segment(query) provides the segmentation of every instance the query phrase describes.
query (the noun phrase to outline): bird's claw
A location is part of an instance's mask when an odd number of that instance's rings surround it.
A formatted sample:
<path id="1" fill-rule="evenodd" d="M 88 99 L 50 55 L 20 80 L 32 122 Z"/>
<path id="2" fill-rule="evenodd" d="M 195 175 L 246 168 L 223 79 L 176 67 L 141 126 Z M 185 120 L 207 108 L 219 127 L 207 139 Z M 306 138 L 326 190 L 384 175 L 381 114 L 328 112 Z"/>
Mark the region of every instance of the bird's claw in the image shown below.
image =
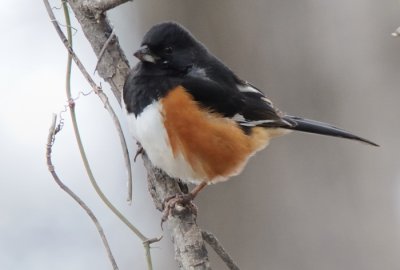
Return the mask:
<path id="1" fill-rule="evenodd" d="M 185 209 L 187 209 L 192 212 L 196 220 L 197 214 L 197 207 L 193 202 L 194 197 L 193 194 L 189 193 L 187 194 L 177 194 L 173 196 L 169 197 L 164 200 L 163 207 L 163 213 L 161 221 L 161 228 L 163 228 L 163 223 L 169 219 L 167 218 L 171 215 L 182 213 Z"/>

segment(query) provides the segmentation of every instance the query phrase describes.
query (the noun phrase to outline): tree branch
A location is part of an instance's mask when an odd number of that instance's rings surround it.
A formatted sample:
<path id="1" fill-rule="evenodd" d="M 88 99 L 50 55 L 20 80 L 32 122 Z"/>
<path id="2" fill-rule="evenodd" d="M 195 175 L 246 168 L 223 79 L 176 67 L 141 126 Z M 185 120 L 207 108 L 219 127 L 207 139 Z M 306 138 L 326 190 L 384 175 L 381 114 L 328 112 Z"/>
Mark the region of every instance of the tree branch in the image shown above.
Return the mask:
<path id="1" fill-rule="evenodd" d="M 85 9 L 89 12 L 94 12 L 103 13 L 111 9 L 116 7 L 129 1 L 134 1 L 132 0 L 83 0 L 81 4 L 83 9 Z"/>
<path id="2" fill-rule="evenodd" d="M 107 17 L 102 13 L 95 17 L 96 10 L 90 10 L 90 5 L 85 3 L 94 2 L 87 0 L 70 0 L 68 1 L 77 19 L 81 25 L 85 35 L 98 58 L 101 52 L 101 51 L 112 32 L 112 28 L 109 23 Z M 127 75 L 129 71 L 129 64 L 119 44 L 118 38 L 115 36 L 108 45 L 104 53 L 98 66 L 98 70 L 99 74 L 104 80 L 110 84 L 114 95 L 121 105 L 121 101 L 122 89 Z M 120 4 L 126 2 L 121 0 L 119 1 L 98 1 L 95 2 L 117 2 Z"/>
<path id="3" fill-rule="evenodd" d="M 167 226 L 170 231 L 174 245 L 175 253 L 175 257 L 181 269 L 187 269 L 200 270 L 211 269 L 205 244 L 200 229 L 195 221 L 195 217 L 191 211 L 186 207 L 177 207 L 174 212 L 174 216 L 170 216 L 167 221 Z M 162 211 L 165 199 L 181 192 L 179 185 L 176 179 L 171 178 L 159 169 L 154 167 L 149 160 L 146 154 L 143 154 L 143 161 L 148 173 L 148 178 L 149 190 L 157 209 Z"/>
<path id="4" fill-rule="evenodd" d="M 225 263 L 230 270 L 240 270 L 239 268 L 230 256 L 225 250 L 216 237 L 212 234 L 208 232 L 204 231 L 202 231 L 202 236 L 203 238 L 214 250 Z"/>

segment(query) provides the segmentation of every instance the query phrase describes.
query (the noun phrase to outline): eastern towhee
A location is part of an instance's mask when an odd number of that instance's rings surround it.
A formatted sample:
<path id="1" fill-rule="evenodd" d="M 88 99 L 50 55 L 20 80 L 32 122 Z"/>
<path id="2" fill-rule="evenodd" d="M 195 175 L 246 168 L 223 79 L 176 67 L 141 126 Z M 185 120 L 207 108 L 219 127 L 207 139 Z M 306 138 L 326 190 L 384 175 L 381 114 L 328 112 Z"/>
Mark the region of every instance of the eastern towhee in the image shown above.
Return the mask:
<path id="1" fill-rule="evenodd" d="M 272 138 L 289 133 L 293 130 L 345 138 L 359 141 L 375 146 L 379 145 L 329 124 L 285 114 L 276 108 L 270 100 L 257 88 L 248 82 L 241 79 L 217 58 L 185 28 L 175 22 L 166 22 L 155 25 L 145 34 L 140 49 L 133 54 L 141 61 L 130 72 L 123 89 L 123 99 L 128 116 L 129 125 L 134 137 L 142 146 L 152 163 L 172 177 L 198 184 L 189 195 L 189 200 L 193 199 L 206 184 L 224 181 L 241 172 L 251 156 L 266 147 Z"/>

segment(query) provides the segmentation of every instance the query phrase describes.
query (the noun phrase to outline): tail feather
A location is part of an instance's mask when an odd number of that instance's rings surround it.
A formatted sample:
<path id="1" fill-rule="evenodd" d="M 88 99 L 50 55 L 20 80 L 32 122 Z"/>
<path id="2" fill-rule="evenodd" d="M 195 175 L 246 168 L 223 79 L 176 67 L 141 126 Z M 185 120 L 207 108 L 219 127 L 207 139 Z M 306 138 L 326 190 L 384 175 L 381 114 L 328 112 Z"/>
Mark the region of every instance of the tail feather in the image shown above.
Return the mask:
<path id="1" fill-rule="evenodd" d="M 290 129 L 305 132 L 325 135 L 330 136 L 339 137 L 359 141 L 374 146 L 379 146 L 379 145 L 371 141 L 355 135 L 348 132 L 342 129 L 336 127 L 329 124 L 313 120 L 287 115 L 282 118 L 293 125 L 286 128 Z"/>

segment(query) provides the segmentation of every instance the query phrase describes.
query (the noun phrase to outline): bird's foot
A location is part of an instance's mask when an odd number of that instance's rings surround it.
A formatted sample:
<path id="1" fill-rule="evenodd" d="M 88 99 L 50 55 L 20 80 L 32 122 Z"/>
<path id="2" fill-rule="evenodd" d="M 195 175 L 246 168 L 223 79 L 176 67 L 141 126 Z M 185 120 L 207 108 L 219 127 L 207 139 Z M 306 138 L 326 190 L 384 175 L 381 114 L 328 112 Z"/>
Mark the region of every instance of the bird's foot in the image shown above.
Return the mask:
<path id="1" fill-rule="evenodd" d="M 177 194 L 173 196 L 169 197 L 165 199 L 163 204 L 164 208 L 162 217 L 161 222 L 161 228 L 163 227 L 163 223 L 167 220 L 169 216 L 173 216 L 173 215 L 181 213 L 186 209 L 187 209 L 192 212 L 195 218 L 197 217 L 197 207 L 194 203 L 193 205 L 194 194 L 190 193 L 186 193 L 188 194 Z"/>

